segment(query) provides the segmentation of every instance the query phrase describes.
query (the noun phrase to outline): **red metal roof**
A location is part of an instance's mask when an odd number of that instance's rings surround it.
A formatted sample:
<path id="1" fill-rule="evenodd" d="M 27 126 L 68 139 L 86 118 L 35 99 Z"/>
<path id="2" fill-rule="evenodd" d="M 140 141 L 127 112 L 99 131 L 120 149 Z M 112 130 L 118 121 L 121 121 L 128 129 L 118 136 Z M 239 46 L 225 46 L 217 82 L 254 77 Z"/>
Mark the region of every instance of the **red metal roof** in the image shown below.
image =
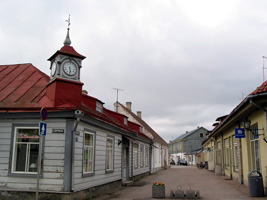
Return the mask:
<path id="1" fill-rule="evenodd" d="M 105 108 L 103 109 L 103 113 L 96 111 L 96 101 L 101 102 L 101 101 L 95 98 L 85 94 L 82 94 L 82 89 L 81 89 L 79 94 L 76 92 L 81 97 L 79 106 L 70 100 L 66 99 L 62 104 L 55 104 L 56 100 L 52 98 L 58 98 L 57 96 L 48 94 L 49 92 L 53 93 L 54 90 L 48 90 L 48 87 L 51 87 L 52 84 L 65 83 L 61 79 L 50 82 L 50 78 L 31 64 L 17 64 L 13 65 L 0 65 L 0 112 L 39 112 L 41 107 L 45 107 L 49 110 L 60 110 L 79 109 L 85 112 L 85 114 L 125 131 L 132 133 L 138 134 L 148 139 L 147 137 L 142 134 L 132 127 L 124 124 L 122 115 L 114 112 Z M 74 81 L 64 81 L 70 84 Z M 59 87 L 63 90 L 67 90 L 63 87 Z M 82 87 L 83 83 L 78 83 Z"/>
<path id="2" fill-rule="evenodd" d="M 73 56 L 81 59 L 87 58 L 86 57 L 82 55 L 75 51 L 75 50 L 72 46 L 68 46 L 64 45 L 64 46 L 47 60 L 51 61 L 55 56 L 56 58 L 56 55 L 61 54 Z"/>
<path id="3" fill-rule="evenodd" d="M 49 76 L 48 76 L 34 67 L 32 64 L 19 64 L 15 65 L 0 65 L 0 107 L 41 107 L 41 104 L 45 104 L 45 106 L 49 107 L 51 106 L 51 102 L 46 96 L 45 92 L 45 88 L 49 81 Z"/>

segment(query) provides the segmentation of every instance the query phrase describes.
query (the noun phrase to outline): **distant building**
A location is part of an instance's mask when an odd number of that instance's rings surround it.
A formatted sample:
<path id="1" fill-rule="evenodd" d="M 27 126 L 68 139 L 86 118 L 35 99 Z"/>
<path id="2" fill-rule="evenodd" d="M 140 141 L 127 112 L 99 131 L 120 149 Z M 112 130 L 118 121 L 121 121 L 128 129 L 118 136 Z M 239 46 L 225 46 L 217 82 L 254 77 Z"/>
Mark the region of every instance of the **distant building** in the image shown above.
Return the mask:
<path id="1" fill-rule="evenodd" d="M 141 129 L 140 132 L 144 133 L 146 136 L 153 140 L 151 160 L 151 172 L 154 172 L 160 169 L 168 167 L 169 163 L 168 156 L 168 145 L 166 141 L 157 133 L 142 119 L 141 115 L 141 111 L 137 111 L 137 115 L 132 112 L 132 103 L 130 102 L 126 102 L 126 107 L 117 101 L 114 105 L 114 107 L 115 111 L 127 116 L 129 120 L 136 123 L 140 125 Z"/>
<path id="2" fill-rule="evenodd" d="M 206 135 L 208 131 L 208 130 L 202 127 L 198 127 L 198 128 L 191 131 L 185 133 L 175 139 L 169 143 L 169 147 L 170 157 L 175 161 L 176 165 L 179 159 L 186 159 L 189 165 L 194 165 L 197 163 L 196 160 L 196 154 L 201 150 L 202 146 L 201 144 L 203 140 L 205 140 L 207 136 Z"/>

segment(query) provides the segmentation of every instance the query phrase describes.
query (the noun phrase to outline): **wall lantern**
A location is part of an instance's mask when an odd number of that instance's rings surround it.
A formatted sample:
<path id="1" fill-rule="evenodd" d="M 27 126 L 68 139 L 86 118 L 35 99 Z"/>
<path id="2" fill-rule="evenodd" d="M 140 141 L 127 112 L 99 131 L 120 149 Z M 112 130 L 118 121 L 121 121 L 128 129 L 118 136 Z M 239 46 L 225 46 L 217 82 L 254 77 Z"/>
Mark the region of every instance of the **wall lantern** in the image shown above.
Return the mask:
<path id="1" fill-rule="evenodd" d="M 118 147 L 122 142 L 122 140 L 118 139 Z"/>
<path id="2" fill-rule="evenodd" d="M 263 130 L 264 131 L 264 128 L 262 129 L 255 128 L 251 129 L 251 121 L 247 118 L 249 117 L 245 117 L 242 122 L 243 126 L 246 130 L 251 132 L 253 135 L 258 137 L 258 136 L 262 135 L 266 136 L 265 135 L 264 133 L 262 134 L 258 134 L 259 129 L 260 130 Z M 267 138 L 265 137 L 263 139 L 267 144 Z M 255 133 L 254 130 L 258 131 Z"/>
<path id="3" fill-rule="evenodd" d="M 247 118 L 249 117 L 245 117 L 243 121 L 242 122 L 244 128 L 248 131 L 252 130 L 250 129 L 251 123 L 251 121 Z"/>

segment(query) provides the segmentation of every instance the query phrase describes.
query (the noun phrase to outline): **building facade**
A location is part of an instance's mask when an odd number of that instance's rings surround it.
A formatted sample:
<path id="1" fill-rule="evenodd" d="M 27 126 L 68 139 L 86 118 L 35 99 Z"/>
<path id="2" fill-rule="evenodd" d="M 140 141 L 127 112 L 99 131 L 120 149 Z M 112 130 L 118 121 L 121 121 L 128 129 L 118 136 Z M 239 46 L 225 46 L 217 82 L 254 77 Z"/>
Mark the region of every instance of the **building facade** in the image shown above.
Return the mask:
<path id="1" fill-rule="evenodd" d="M 238 105 L 233 110 L 233 111 L 218 124 L 211 133 L 208 138 L 203 144 L 203 148 L 206 149 L 210 147 L 213 153 L 214 167 L 215 173 L 218 175 L 224 175 L 243 184 L 248 185 L 248 176 L 250 172 L 255 170 L 261 173 L 266 194 L 267 182 L 267 160 L 265 153 L 267 150 L 267 136 L 266 132 L 267 112 L 266 107 L 267 103 L 266 96 L 267 98 L 266 88 L 267 82 L 265 82 L 249 95 Z"/>
<path id="2" fill-rule="evenodd" d="M 164 168 L 166 169 L 169 165 L 168 149 L 168 145 L 164 139 L 157 133 L 143 120 L 141 115 L 141 111 L 137 111 L 137 115 L 132 112 L 132 103 L 130 102 L 126 102 L 126 106 L 118 102 L 117 101 L 114 105 L 114 109 L 117 113 L 118 112 L 127 116 L 129 120 L 134 122 L 140 125 L 141 127 L 141 132 L 145 134 L 148 137 L 153 140 L 153 144 L 151 147 L 151 173 L 152 173 L 159 170 Z"/>
<path id="3" fill-rule="evenodd" d="M 104 187 L 106 192 L 113 191 L 115 187 L 119 187 L 123 181 L 132 180 L 150 172 L 151 148 L 153 141 L 143 133 L 139 124 L 129 121 L 127 116 L 114 112 L 103 107 L 103 102 L 86 94 L 82 89 L 83 83 L 79 80 L 84 56 L 75 51 L 70 42 L 68 29 L 67 37 L 64 42 L 64 46 L 49 58 L 51 73 L 49 77 L 31 64 L 0 65 L 0 177 L 0 190 L 6 194 L 5 198 L 13 198 L 14 192 L 23 193 L 28 197 L 38 190 L 42 195 L 57 194 L 61 197 L 71 195 L 81 198 L 90 197 L 95 195 L 102 191 L 99 187 Z M 36 183 L 39 176 L 39 184 Z M 40 110 L 45 111 L 40 114 Z"/>

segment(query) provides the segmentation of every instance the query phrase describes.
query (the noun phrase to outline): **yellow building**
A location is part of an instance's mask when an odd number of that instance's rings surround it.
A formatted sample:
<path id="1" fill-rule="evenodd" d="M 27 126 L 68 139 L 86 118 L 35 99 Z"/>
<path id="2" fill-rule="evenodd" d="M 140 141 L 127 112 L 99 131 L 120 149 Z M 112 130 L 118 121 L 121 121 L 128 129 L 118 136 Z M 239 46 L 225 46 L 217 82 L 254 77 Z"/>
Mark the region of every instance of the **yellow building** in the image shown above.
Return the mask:
<path id="1" fill-rule="evenodd" d="M 205 158 L 209 160 L 209 165 L 213 165 L 215 173 L 218 175 L 226 175 L 231 179 L 236 180 L 242 184 L 248 185 L 248 175 L 250 171 L 255 170 L 260 171 L 262 175 L 265 192 L 266 194 L 267 186 L 267 157 L 265 154 L 267 151 L 267 135 L 266 131 L 267 113 L 267 81 L 249 95 L 228 115 L 223 118 L 214 129 L 209 136 L 209 138 L 203 143 L 203 147 L 207 155 L 213 156 L 213 162 L 211 158 Z M 249 125 L 249 128 L 244 126 Z M 211 155 L 210 152 L 214 152 Z"/>

